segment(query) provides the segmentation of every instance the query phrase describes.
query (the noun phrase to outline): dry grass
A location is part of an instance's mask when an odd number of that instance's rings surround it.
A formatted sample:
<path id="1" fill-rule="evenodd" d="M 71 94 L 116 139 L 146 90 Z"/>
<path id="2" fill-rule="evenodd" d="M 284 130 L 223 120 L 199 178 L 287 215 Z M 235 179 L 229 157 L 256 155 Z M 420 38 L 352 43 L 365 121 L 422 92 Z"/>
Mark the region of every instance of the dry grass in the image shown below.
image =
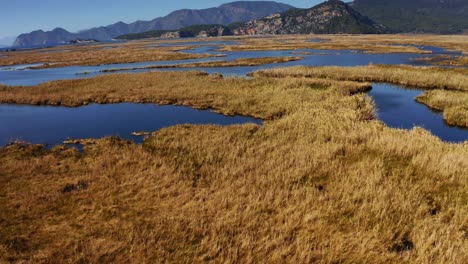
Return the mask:
<path id="1" fill-rule="evenodd" d="M 372 65 L 360 67 L 295 67 L 270 69 L 256 72 L 250 75 L 256 76 L 282 78 L 289 77 L 324 78 L 336 80 L 361 81 L 372 82 L 384 82 L 428 89 L 445 89 L 427 92 L 417 98 L 417 101 L 425 104 L 434 109 L 443 111 L 445 121 L 449 124 L 464 127 L 468 127 L 468 69 L 448 69 L 429 67 L 393 66 L 381 65 Z M 451 90 L 455 91 L 446 91 L 446 89 Z"/>
<path id="2" fill-rule="evenodd" d="M 0 65 L 32 64 L 33 63 L 44 63 L 44 65 L 37 67 L 33 69 L 47 68 L 82 65 L 87 66 L 105 64 L 127 63 L 151 61 L 176 60 L 192 59 L 210 57 L 208 54 L 190 54 L 177 51 L 193 48 L 193 46 L 181 47 L 169 47 L 147 48 L 134 44 L 130 45 L 122 45 L 116 48 L 108 49 L 103 49 L 103 45 L 97 45 L 70 47 L 60 47 L 52 49 L 8 52 L 8 57 L 0 57 Z M 43 51 L 53 51 L 58 50 L 60 52 L 52 52 L 48 53 Z M 60 51 L 64 49 L 69 49 L 69 51 Z"/>
<path id="3" fill-rule="evenodd" d="M 246 262 L 355 263 L 467 263 L 468 144 L 445 144 L 419 127 L 410 131 L 391 129 L 373 119 L 373 105 L 365 95 L 350 93 L 363 87 L 358 83 L 286 77 L 279 79 L 258 76 L 251 80 L 236 78 L 222 79 L 194 72 L 109 75 L 86 80 L 61 81 L 30 88 L 1 88 L 0 99 L 28 103 L 68 103 L 76 106 L 91 100 L 97 102 L 129 101 L 134 102 L 164 102 L 214 108 L 223 113 L 239 113 L 269 119 L 263 126 L 247 125 L 222 127 L 181 125 L 158 131 L 141 146 L 110 138 L 97 141 L 95 145 L 85 146 L 83 154 L 58 147 L 50 151 L 34 146 L 13 145 L 0 150 L 0 260 L 36 263 L 195 262 L 242 263 Z"/>
<path id="4" fill-rule="evenodd" d="M 258 76 L 282 78 L 287 76 L 300 77 L 327 78 L 327 79 L 357 81 L 376 82 L 384 82 L 403 85 L 429 89 L 447 89 L 468 91 L 468 69 L 447 69 L 432 67 L 393 66 L 387 65 L 368 65 L 370 66 L 350 67 L 338 67 L 334 66 L 326 67 L 309 67 L 303 66 L 283 68 L 277 68 L 264 70 L 253 73 L 253 75 Z"/>
<path id="5" fill-rule="evenodd" d="M 113 72 L 133 70 L 152 69 L 182 68 L 187 68 L 206 67 L 204 68 L 213 67 L 227 67 L 250 66 L 255 66 L 267 64 L 275 64 L 301 60 L 304 58 L 302 57 L 297 57 L 286 56 L 282 57 L 272 57 L 250 58 L 242 58 L 234 60 L 228 61 L 223 60 L 217 61 L 210 61 L 194 63 L 189 63 L 166 65 L 155 65 L 143 67 L 125 68 L 121 68 L 109 69 L 101 70 L 101 72 Z"/>
<path id="6" fill-rule="evenodd" d="M 85 79 L 55 81 L 28 87 L 17 86 L 13 87 L 0 86 L 0 103 L 7 103 L 41 105 L 81 106 L 91 103 L 107 103 L 130 102 L 187 105 L 199 108 L 214 108 L 220 110 L 225 114 L 246 114 L 265 119 L 270 119 L 284 114 L 284 110 L 271 108 L 267 113 L 263 111 L 269 108 L 258 104 L 252 104 L 239 95 L 261 96 L 266 103 L 270 101 L 266 99 L 276 90 L 269 90 L 264 94 L 260 93 L 256 87 L 271 86 L 278 86 L 278 89 L 285 89 L 289 87 L 302 86 L 327 88 L 331 86 L 341 93 L 350 94 L 366 91 L 371 87 L 368 83 L 360 83 L 348 81 L 343 82 L 323 79 L 298 79 L 294 78 L 274 79 L 263 78 L 247 80 L 240 78 L 228 78 L 224 79 L 217 74 L 209 75 L 205 73 L 196 71 L 186 72 L 153 72 L 133 74 L 114 74 Z M 227 91 L 227 87 L 233 87 Z"/>
<path id="7" fill-rule="evenodd" d="M 286 50 L 307 49 L 330 50 L 360 50 L 369 53 L 405 53 L 426 54 L 430 54 L 431 52 L 422 50 L 415 47 L 410 46 L 396 45 L 374 44 L 350 42 L 333 42 L 329 41 L 325 42 L 317 43 L 308 42 L 300 39 L 298 40 L 291 40 L 281 41 L 275 38 L 270 39 L 252 38 L 254 39 L 245 40 L 242 44 L 225 46 L 219 49 L 221 51 L 251 51 L 274 50 Z"/>
<path id="8" fill-rule="evenodd" d="M 444 120 L 451 125 L 456 125 L 462 127 L 468 127 L 468 92 L 451 91 L 443 90 L 431 90 L 433 91 L 428 91 L 417 97 L 416 96 L 416 100 L 434 109 L 439 111 L 443 111 Z"/>
<path id="9" fill-rule="evenodd" d="M 410 35 L 285 35 L 283 36 L 263 36 L 259 37 L 245 36 L 236 36 L 213 38 L 182 39 L 170 40 L 141 40 L 122 43 L 75 46 L 64 46 L 42 49 L 11 52 L 0 52 L 0 64 L 5 66 L 19 64 L 46 63 L 42 68 L 76 65 L 92 65 L 150 61 L 192 59 L 210 56 L 206 54 L 186 54 L 178 51 L 194 48 L 187 43 L 195 41 L 202 45 L 206 42 L 215 40 L 237 41 L 240 45 L 221 45 L 220 50 L 231 51 L 254 50 L 293 50 L 297 49 L 358 50 L 369 53 L 431 53 L 410 45 L 425 45 L 442 47 L 448 49 L 468 53 L 468 36 Z M 181 45 L 177 47 L 165 47 L 159 46 L 145 49 L 145 45 L 157 45 L 166 43 L 175 43 Z M 316 44 L 308 41 L 316 38 L 325 40 Z M 103 49 L 109 47 L 113 49 Z M 456 63 L 466 63 L 462 61 Z"/>
<path id="10" fill-rule="evenodd" d="M 464 52 L 468 52 L 468 36 L 464 35 L 418 35 L 414 34 L 410 35 L 399 34 L 393 35 L 388 34 L 378 35 L 292 35 L 252 37 L 239 38 L 240 45 L 226 47 L 225 50 L 268 50 L 299 49 L 303 48 L 312 49 L 329 49 L 334 50 L 338 49 L 353 50 L 360 50 L 370 53 L 428 53 L 428 52 L 413 46 L 433 46 L 442 47 L 451 50 Z M 324 41 L 313 43 L 308 41 L 312 39 L 321 39 Z"/>
<path id="11" fill-rule="evenodd" d="M 413 59 L 414 61 L 423 62 L 427 64 L 445 66 L 464 66 L 464 67 L 468 66 L 468 57 L 462 56 L 461 56 L 440 55 L 436 56 L 427 58 L 419 58 Z"/>

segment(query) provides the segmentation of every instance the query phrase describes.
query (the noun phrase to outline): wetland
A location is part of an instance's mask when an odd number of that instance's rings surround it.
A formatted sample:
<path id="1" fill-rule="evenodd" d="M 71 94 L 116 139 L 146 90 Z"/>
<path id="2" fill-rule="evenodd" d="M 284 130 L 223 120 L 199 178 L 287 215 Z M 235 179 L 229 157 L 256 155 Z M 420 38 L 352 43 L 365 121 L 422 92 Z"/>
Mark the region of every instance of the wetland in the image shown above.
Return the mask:
<path id="1" fill-rule="evenodd" d="M 153 262 L 159 260 L 182 262 L 189 259 L 201 262 L 222 260 L 248 262 L 264 259 L 281 262 L 287 258 L 293 262 L 458 263 L 466 259 L 468 167 L 468 71 L 462 62 L 452 67 L 428 63 L 436 56 L 464 56 L 468 50 L 468 38 L 463 36 L 399 35 L 273 36 L 265 38 L 238 38 L 134 41 L 112 44 L 121 48 L 103 49 L 103 45 L 66 47 L 69 60 L 60 52 L 28 51 L 24 54 L 0 53 L 0 143 L 0 239 L 0 261 L 35 262 Z M 64 140 L 75 142 L 93 142 L 79 148 L 62 144 Z M 161 69 L 149 68 L 179 64 L 194 67 Z M 92 62 L 78 54 L 91 49 Z M 252 67 L 244 62 L 256 59 L 262 61 Z M 299 60 L 283 61 L 283 57 L 303 57 Z M 196 63 L 210 63 L 208 68 Z M 16 139 L 27 141 L 10 143 Z"/>

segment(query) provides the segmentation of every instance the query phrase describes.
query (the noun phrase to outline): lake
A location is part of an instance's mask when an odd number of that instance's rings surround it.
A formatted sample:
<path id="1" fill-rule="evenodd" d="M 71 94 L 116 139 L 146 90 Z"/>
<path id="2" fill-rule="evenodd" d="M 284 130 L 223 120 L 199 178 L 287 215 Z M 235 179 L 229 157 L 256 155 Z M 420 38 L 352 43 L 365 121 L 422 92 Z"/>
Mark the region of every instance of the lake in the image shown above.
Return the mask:
<path id="1" fill-rule="evenodd" d="M 57 144 L 68 138 L 96 138 L 109 135 L 117 135 L 135 140 L 142 139 L 130 136 L 132 132 L 142 130 L 153 131 L 160 128 L 183 123 L 200 124 L 218 124 L 222 125 L 249 122 L 260 124 L 260 120 L 244 117 L 228 117 L 207 111 L 200 111 L 184 107 L 130 104 L 118 104 L 114 105 L 93 105 L 77 108 L 0 105 L 0 145 L 17 138 L 35 143 Z M 215 60 L 235 60 L 241 58 L 248 58 L 294 56 L 303 56 L 303 60 L 283 63 L 244 67 L 182 68 L 125 70 L 120 72 L 175 71 L 199 70 L 211 73 L 217 72 L 227 76 L 244 76 L 250 72 L 262 69 L 300 65 L 313 66 L 356 66 L 372 64 L 394 64 L 420 65 L 422 63 L 413 61 L 414 58 L 428 57 L 443 54 L 457 55 L 459 53 L 432 46 L 416 46 L 421 49 L 430 51 L 434 54 L 369 54 L 358 51 L 346 50 L 313 50 L 307 49 L 272 51 L 249 51 L 221 52 L 216 49 L 221 45 L 234 45 L 233 41 L 212 41 L 208 42 L 165 43 L 159 44 L 164 46 L 177 45 L 201 45 L 196 48 L 184 52 L 199 54 L 206 53 L 214 55 L 225 54 L 222 58 L 210 58 L 170 61 L 129 63 L 94 66 L 78 66 L 33 70 L 26 69 L 40 64 L 19 65 L 0 67 L 0 83 L 10 85 L 35 85 L 43 82 L 64 79 L 86 78 L 106 74 L 100 71 L 107 69 L 120 69 L 149 66 L 199 62 Z M 424 105 L 418 103 L 413 99 L 424 91 L 385 84 L 373 84 L 373 89 L 368 94 L 375 101 L 379 119 L 391 127 L 409 129 L 419 125 L 445 141 L 460 142 L 468 139 L 468 130 L 449 126 L 443 122 L 442 114 L 433 111 Z M 310 41 L 323 41 L 316 38 Z"/>
<path id="2" fill-rule="evenodd" d="M 105 74 L 113 74 L 101 72 L 102 70 L 137 68 L 159 65 L 167 65 L 187 63 L 192 63 L 217 60 L 225 60 L 229 61 L 244 58 L 274 57 L 291 56 L 299 56 L 305 58 L 302 60 L 276 64 L 270 64 L 255 66 L 223 67 L 205 68 L 201 67 L 195 68 L 148 69 L 126 70 L 120 72 L 128 72 L 171 71 L 201 70 L 210 73 L 218 72 L 226 76 L 244 76 L 248 73 L 257 70 L 278 67 L 284 67 L 301 65 L 310 66 L 360 66 L 372 64 L 382 64 L 397 65 L 401 64 L 414 65 L 422 65 L 422 63 L 414 61 L 415 58 L 422 58 L 434 56 L 441 54 L 453 54 L 453 52 L 434 47 L 419 47 L 423 49 L 432 51 L 436 54 L 409 54 L 405 53 L 389 54 L 371 54 L 350 50 L 320 50 L 304 49 L 272 51 L 244 51 L 224 52 L 216 51 L 222 41 L 213 41 L 213 44 L 199 43 L 201 46 L 191 50 L 185 50 L 186 53 L 219 55 L 220 53 L 227 56 L 220 58 L 213 57 L 209 58 L 182 60 L 150 62 L 145 62 L 114 64 L 108 64 L 96 66 L 75 66 L 30 70 L 26 68 L 41 65 L 40 63 L 35 64 L 8 66 L 0 67 L 0 84 L 16 86 L 25 85 L 36 85 L 43 82 L 66 79 L 87 78 Z M 297 53 L 311 53 L 303 56 Z M 223 44 L 232 44 L 230 41 Z M 171 43 L 165 43 L 165 45 L 171 45 Z"/>
<path id="3" fill-rule="evenodd" d="M 132 132 L 146 131 L 151 132 L 166 127 L 182 124 L 205 124 L 226 125 L 250 123 L 261 125 L 262 121 L 258 119 L 242 116 L 227 116 L 207 110 L 197 110 L 189 107 L 179 106 L 148 104 L 121 103 L 104 105 L 94 104 L 75 108 L 46 106 L 36 106 L 0 104 L 0 147 L 14 140 L 19 140 L 32 143 L 53 145 L 60 144 L 67 139 L 98 138 L 109 136 L 117 136 L 137 142 L 142 142 L 142 136 L 132 136 Z"/>
<path id="4" fill-rule="evenodd" d="M 373 99 L 376 105 L 378 118 L 385 123 L 389 127 L 405 129 L 411 129 L 415 126 L 419 126 L 424 128 L 441 139 L 448 142 L 462 142 L 468 140 L 468 129 L 460 128 L 447 125 L 444 121 L 442 113 L 434 111 L 428 107 L 415 101 L 415 97 L 424 92 L 424 90 L 404 88 L 400 86 L 380 83 L 372 83 L 372 90 L 368 93 Z"/>

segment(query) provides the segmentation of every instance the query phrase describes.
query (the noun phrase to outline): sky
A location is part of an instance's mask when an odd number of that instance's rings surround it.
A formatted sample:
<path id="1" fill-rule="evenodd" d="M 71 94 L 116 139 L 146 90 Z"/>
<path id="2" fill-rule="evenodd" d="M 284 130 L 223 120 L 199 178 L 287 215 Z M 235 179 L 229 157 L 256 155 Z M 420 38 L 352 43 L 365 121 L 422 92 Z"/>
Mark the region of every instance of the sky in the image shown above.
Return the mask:
<path id="1" fill-rule="evenodd" d="M 138 20 L 149 20 L 166 15 L 172 11 L 185 8 L 194 9 L 200 9 L 219 6 L 224 3 L 231 2 L 235 0 L 7 0 L 1 2 L 0 13 L 0 20 L 3 24 L 0 28 L 0 45 L 5 45 L 5 42 L 12 42 L 17 35 L 40 29 L 47 31 L 59 26 L 69 31 L 74 32 L 81 30 L 98 26 L 105 26 L 120 21 L 128 23 Z M 311 7 L 325 0 L 275 0 L 278 2 L 286 3 L 298 7 Z"/>

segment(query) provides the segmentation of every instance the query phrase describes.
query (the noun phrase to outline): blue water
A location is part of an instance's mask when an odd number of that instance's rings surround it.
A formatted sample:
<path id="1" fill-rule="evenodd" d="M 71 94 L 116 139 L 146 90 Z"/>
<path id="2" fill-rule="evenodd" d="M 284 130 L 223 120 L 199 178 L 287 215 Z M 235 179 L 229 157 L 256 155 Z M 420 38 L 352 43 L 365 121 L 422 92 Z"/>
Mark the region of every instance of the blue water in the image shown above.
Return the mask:
<path id="1" fill-rule="evenodd" d="M 310 42 L 313 43 L 318 43 L 322 42 L 327 41 L 327 40 L 319 38 L 313 38 L 315 39 L 311 39 L 306 42 Z"/>
<path id="2" fill-rule="evenodd" d="M 242 116 L 226 116 L 207 110 L 196 110 L 188 107 L 178 106 L 165 106 L 150 104 L 119 103 L 103 105 L 93 104 L 76 108 L 45 106 L 35 106 L 0 104 L 0 147 L 14 140 L 20 140 L 32 143 L 53 145 L 60 144 L 66 139 L 99 138 L 107 136 L 117 136 L 137 142 L 142 142 L 142 137 L 130 135 L 134 132 L 143 131 L 152 132 L 161 128 L 182 124 L 210 124 L 225 125 L 249 123 L 262 124 L 261 120 Z"/>
<path id="3" fill-rule="evenodd" d="M 32 70 L 1 70 L 6 67 L 0 67 L 0 84 L 16 86 L 25 85 L 35 85 L 44 82 L 65 79 L 87 78 L 99 75 L 108 74 L 100 71 L 107 69 L 123 69 L 161 65 L 201 62 L 215 60 L 233 60 L 241 58 L 275 57 L 284 56 L 295 56 L 304 57 L 304 59 L 299 61 L 294 61 L 278 64 L 271 64 L 247 67 L 243 66 L 235 67 L 202 68 L 191 68 L 191 70 L 198 70 L 205 71 L 209 73 L 217 72 L 227 76 L 244 76 L 248 73 L 256 70 L 269 68 L 301 65 L 312 66 L 358 66 L 372 64 L 421 64 L 412 60 L 414 58 L 428 57 L 435 55 L 409 54 L 369 54 L 348 50 L 317 50 L 305 49 L 273 51 L 255 51 L 223 52 L 217 51 L 217 46 L 205 45 L 192 50 L 186 50 L 183 52 L 201 54 L 206 53 L 214 55 L 223 54 L 227 56 L 220 58 L 210 58 L 183 60 L 150 62 L 127 63 L 95 66 L 78 66 Z M 183 71 L 189 69 L 151 69 L 125 70 L 121 72 L 172 71 Z M 314 54 L 304 55 L 294 54 L 293 52 L 311 52 Z M 15 67 L 20 67 L 23 65 L 15 65 Z M 80 74 L 85 72 L 88 74 Z"/>
<path id="4" fill-rule="evenodd" d="M 411 129 L 415 126 L 423 127 L 444 141 L 453 142 L 462 142 L 468 140 L 468 129 L 448 126 L 444 121 L 442 113 L 433 111 L 426 106 L 415 101 L 415 97 L 425 92 L 421 90 L 404 88 L 394 85 L 378 83 L 374 83 L 371 90 L 368 94 L 372 97 L 376 104 L 378 118 L 385 123 L 389 127 L 405 129 Z"/>
<path id="5" fill-rule="evenodd" d="M 262 69 L 300 65 L 313 66 L 355 66 L 372 64 L 422 64 L 411 59 L 415 58 L 428 57 L 444 54 L 456 55 L 460 52 L 450 52 L 438 47 L 422 46 L 417 47 L 434 52 L 431 54 L 367 54 L 362 52 L 349 50 L 313 50 L 307 49 L 272 51 L 257 51 L 223 52 L 217 50 L 217 45 L 227 43 L 220 41 L 214 41 L 205 45 L 201 42 L 193 42 L 200 47 L 183 52 L 193 53 L 226 54 L 221 58 L 209 58 L 173 61 L 131 63 L 95 66 L 78 66 L 48 69 L 32 70 L 26 68 L 32 65 L 18 65 L 7 67 L 0 67 L 0 83 L 10 85 L 33 85 L 48 81 L 67 79 L 86 78 L 104 74 L 113 74 L 100 72 L 105 69 L 119 69 L 185 63 L 191 63 L 216 60 L 233 60 L 241 58 L 250 58 L 284 56 L 295 56 L 304 57 L 304 60 L 282 63 L 248 67 L 184 68 L 124 70 L 120 72 L 175 71 L 199 70 L 211 73 L 217 72 L 227 76 L 244 76 L 250 72 Z M 130 104 L 119 104 L 117 105 L 103 106 L 95 105 L 77 108 L 65 108 L 0 105 L 0 136 L 4 143 L 12 139 L 22 139 L 35 143 L 46 143 L 54 144 L 62 141 L 68 137 L 82 138 L 87 137 L 101 137 L 107 135 L 118 135 L 126 137 L 132 132 L 140 130 L 147 130 L 152 131 L 164 126 L 158 126 L 158 120 L 154 120 L 149 127 L 143 126 L 148 119 L 155 117 L 148 113 L 154 110 L 147 110 L 148 105 L 141 106 Z M 443 140 L 453 142 L 460 142 L 468 139 L 468 130 L 449 126 L 444 123 L 441 113 L 433 112 L 427 107 L 414 101 L 414 98 L 423 91 L 413 89 L 402 89 L 397 86 L 382 84 L 374 84 L 374 88 L 369 94 L 376 103 L 379 119 L 391 127 L 409 129 L 418 126 L 424 127 Z M 138 120 L 143 117 L 142 121 L 134 124 L 131 117 L 121 123 L 119 113 L 124 116 L 127 111 L 135 111 L 136 115 L 132 115 Z M 184 122 L 199 123 L 188 111 L 177 112 L 181 119 L 188 113 Z M 75 134 L 65 129 L 72 126 L 78 131 L 83 131 Z M 86 122 L 86 118 L 91 118 L 95 115 L 100 120 Z M 294 52 L 313 52 L 307 55 L 294 54 Z M 42 122 L 35 122 L 34 113 L 38 113 L 37 119 Z M 166 43 L 166 45 L 179 45 L 180 43 Z M 36 133 L 36 127 L 43 129 Z M 109 119 L 102 117 L 107 113 Z M 85 121 L 73 122 L 74 119 Z M 221 120 L 228 117 L 220 116 Z M 46 133 L 51 133 L 50 139 Z M 91 126 L 86 123 L 97 124 Z M 50 127 L 55 129 L 48 131 Z M 28 126 L 29 121 L 33 123 Z"/>
<path id="6" fill-rule="evenodd" d="M 160 43 L 159 45 L 163 47 L 174 46 L 178 46 L 197 45 L 207 45 L 211 46 L 224 45 L 235 45 L 238 43 L 234 41 L 219 40 L 215 40 L 213 41 L 201 41 L 181 42 L 168 42 Z M 147 45 L 150 46 L 152 45 Z"/>

